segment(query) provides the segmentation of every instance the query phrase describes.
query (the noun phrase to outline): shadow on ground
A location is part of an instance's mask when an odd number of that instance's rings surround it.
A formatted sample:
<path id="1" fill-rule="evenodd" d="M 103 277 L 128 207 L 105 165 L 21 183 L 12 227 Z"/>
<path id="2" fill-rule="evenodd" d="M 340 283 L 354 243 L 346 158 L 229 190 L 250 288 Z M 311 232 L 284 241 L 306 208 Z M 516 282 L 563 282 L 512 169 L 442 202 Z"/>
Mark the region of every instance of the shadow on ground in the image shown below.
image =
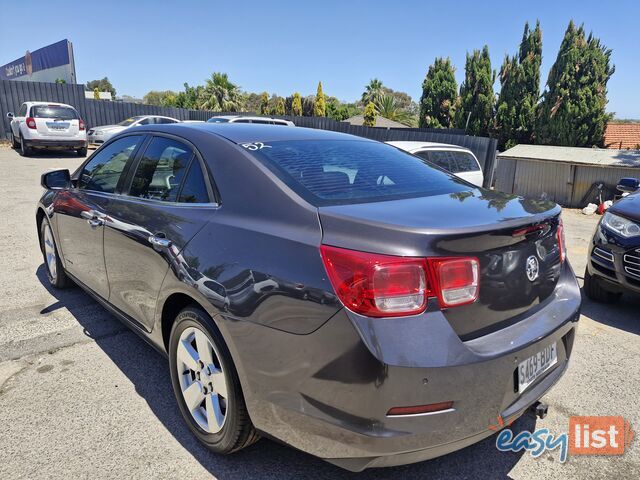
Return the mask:
<path id="1" fill-rule="evenodd" d="M 44 314 L 58 308 L 67 308 L 82 327 L 87 336 L 94 339 L 97 344 L 134 385 L 137 393 L 145 399 L 151 410 L 165 427 L 196 460 L 213 475 L 221 480 L 237 478 L 240 471 L 253 476 L 276 476 L 280 478 L 348 478 L 369 479 L 452 478 L 505 479 L 524 453 L 502 453 L 495 448 L 495 435 L 462 450 L 433 460 L 407 466 L 369 470 L 356 474 L 338 468 L 314 457 L 267 439 L 263 439 L 246 449 L 229 456 L 216 455 L 207 450 L 198 442 L 185 425 L 174 398 L 168 374 L 168 363 L 165 358 L 132 332 L 120 329 L 120 322 L 105 311 L 104 322 L 114 322 L 114 327 L 105 329 L 116 333 L 104 334 L 105 328 L 93 318 L 96 311 L 85 307 L 94 301 L 77 287 L 66 290 L 55 290 L 49 284 L 42 264 L 35 273 L 43 285 L 58 301 L 43 310 Z M 532 416 L 526 415 L 510 426 L 515 433 L 523 430 L 534 431 L 536 422 Z"/>

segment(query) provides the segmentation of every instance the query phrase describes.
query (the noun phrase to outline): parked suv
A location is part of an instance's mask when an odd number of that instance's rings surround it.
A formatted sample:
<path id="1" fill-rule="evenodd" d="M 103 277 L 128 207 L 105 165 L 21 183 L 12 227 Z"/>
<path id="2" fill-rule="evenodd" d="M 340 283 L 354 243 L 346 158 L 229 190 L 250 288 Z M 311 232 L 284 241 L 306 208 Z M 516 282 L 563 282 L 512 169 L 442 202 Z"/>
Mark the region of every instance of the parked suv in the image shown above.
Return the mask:
<path id="1" fill-rule="evenodd" d="M 121 122 L 115 125 L 105 125 L 92 128 L 88 131 L 88 143 L 92 145 L 101 145 L 115 135 L 130 127 L 149 125 L 171 124 L 180 122 L 180 120 L 170 117 L 155 115 L 141 115 L 128 118 Z"/>
<path id="2" fill-rule="evenodd" d="M 640 181 L 635 178 L 624 178 L 619 181 L 617 188 L 628 195 L 614 203 L 604 214 L 592 238 L 584 280 L 584 292 L 590 299 L 601 302 L 611 302 L 617 300 L 624 291 L 640 294 Z"/>
<path id="3" fill-rule="evenodd" d="M 231 453 L 251 444 L 264 434 L 351 470 L 416 462 L 453 452 L 490 436 L 496 417 L 508 424 L 529 410 L 561 377 L 569 365 L 582 298 L 572 269 L 566 258 L 560 207 L 550 201 L 534 200 L 478 188 L 420 159 L 383 143 L 330 131 L 249 124 L 181 124 L 153 125 L 126 130 L 101 147 L 71 175 L 67 169 L 44 173 L 36 218 L 47 277 L 53 287 L 65 287 L 72 279 L 169 358 L 169 373 L 179 409 L 195 437 L 215 453 Z"/>
<path id="4" fill-rule="evenodd" d="M 482 187 L 484 179 L 482 169 L 475 155 L 468 149 L 459 146 L 439 143 L 412 141 L 390 141 L 386 143 L 420 157 L 434 164 L 479 187 Z"/>
<path id="5" fill-rule="evenodd" d="M 87 156 L 87 138 L 85 124 L 74 107 L 65 104 L 48 102 L 24 102 L 17 114 L 10 112 L 6 116 L 11 119 L 11 137 L 13 148 L 19 148 L 21 156 L 29 156 L 34 149 L 75 149 L 79 156 Z"/>

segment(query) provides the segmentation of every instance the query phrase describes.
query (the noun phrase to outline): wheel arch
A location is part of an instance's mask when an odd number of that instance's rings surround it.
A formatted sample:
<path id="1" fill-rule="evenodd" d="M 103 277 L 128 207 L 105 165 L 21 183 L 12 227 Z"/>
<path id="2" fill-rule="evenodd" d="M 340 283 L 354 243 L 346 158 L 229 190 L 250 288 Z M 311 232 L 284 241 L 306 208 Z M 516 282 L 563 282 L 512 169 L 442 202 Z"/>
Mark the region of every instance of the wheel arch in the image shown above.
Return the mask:
<path id="1" fill-rule="evenodd" d="M 41 248 L 42 242 L 42 235 L 41 230 L 43 221 L 46 216 L 46 214 L 43 208 L 39 206 L 37 209 L 36 214 L 36 225 L 37 229 L 38 241 L 39 248 Z"/>
<path id="2" fill-rule="evenodd" d="M 174 321 L 179 312 L 188 306 L 193 305 L 198 307 L 205 311 L 211 317 L 213 317 L 207 308 L 202 303 L 192 296 L 182 291 L 178 291 L 169 295 L 163 302 L 160 315 L 161 339 L 166 352 L 168 353 L 168 348 L 171 331 Z"/>

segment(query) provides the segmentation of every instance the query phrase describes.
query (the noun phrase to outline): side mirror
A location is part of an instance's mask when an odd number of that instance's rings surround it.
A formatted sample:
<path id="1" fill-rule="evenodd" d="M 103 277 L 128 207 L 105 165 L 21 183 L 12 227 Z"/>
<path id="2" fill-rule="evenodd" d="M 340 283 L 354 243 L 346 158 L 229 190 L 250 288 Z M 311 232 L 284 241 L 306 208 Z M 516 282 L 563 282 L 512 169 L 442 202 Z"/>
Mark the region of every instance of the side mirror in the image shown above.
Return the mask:
<path id="1" fill-rule="evenodd" d="M 623 192 L 627 193 L 631 193 L 637 191 L 640 187 L 640 182 L 637 178 L 627 177 L 628 178 L 623 178 L 618 181 L 617 189 Z"/>
<path id="2" fill-rule="evenodd" d="M 12 119 L 14 118 L 14 113 L 12 112 L 7 112 L 6 115 L 7 118 Z"/>
<path id="3" fill-rule="evenodd" d="M 61 189 L 68 188 L 71 184 L 70 174 L 69 170 L 65 169 L 63 170 L 57 170 L 45 173 L 41 175 L 41 185 L 46 189 Z"/>

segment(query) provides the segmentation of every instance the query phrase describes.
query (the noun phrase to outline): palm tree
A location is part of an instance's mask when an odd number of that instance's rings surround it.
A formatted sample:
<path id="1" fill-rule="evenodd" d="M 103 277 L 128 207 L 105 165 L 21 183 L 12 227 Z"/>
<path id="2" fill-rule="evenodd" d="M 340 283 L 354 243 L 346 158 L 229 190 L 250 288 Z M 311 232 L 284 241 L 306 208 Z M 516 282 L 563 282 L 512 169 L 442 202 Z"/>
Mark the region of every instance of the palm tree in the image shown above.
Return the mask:
<path id="1" fill-rule="evenodd" d="M 216 72 L 207 80 L 202 93 L 200 104 L 202 109 L 233 112 L 241 110 L 241 97 L 239 87 L 230 81 L 226 73 Z"/>
<path id="2" fill-rule="evenodd" d="M 410 113 L 399 106 L 396 98 L 391 95 L 383 94 L 378 97 L 376 102 L 374 102 L 379 116 L 401 123 L 408 126 L 411 126 L 415 124 L 415 118 Z"/>
<path id="3" fill-rule="evenodd" d="M 379 79 L 375 78 L 371 80 L 367 86 L 366 86 L 361 98 L 362 104 L 366 105 L 371 102 L 375 104 L 379 97 L 384 93 L 383 88 L 383 83 Z"/>

